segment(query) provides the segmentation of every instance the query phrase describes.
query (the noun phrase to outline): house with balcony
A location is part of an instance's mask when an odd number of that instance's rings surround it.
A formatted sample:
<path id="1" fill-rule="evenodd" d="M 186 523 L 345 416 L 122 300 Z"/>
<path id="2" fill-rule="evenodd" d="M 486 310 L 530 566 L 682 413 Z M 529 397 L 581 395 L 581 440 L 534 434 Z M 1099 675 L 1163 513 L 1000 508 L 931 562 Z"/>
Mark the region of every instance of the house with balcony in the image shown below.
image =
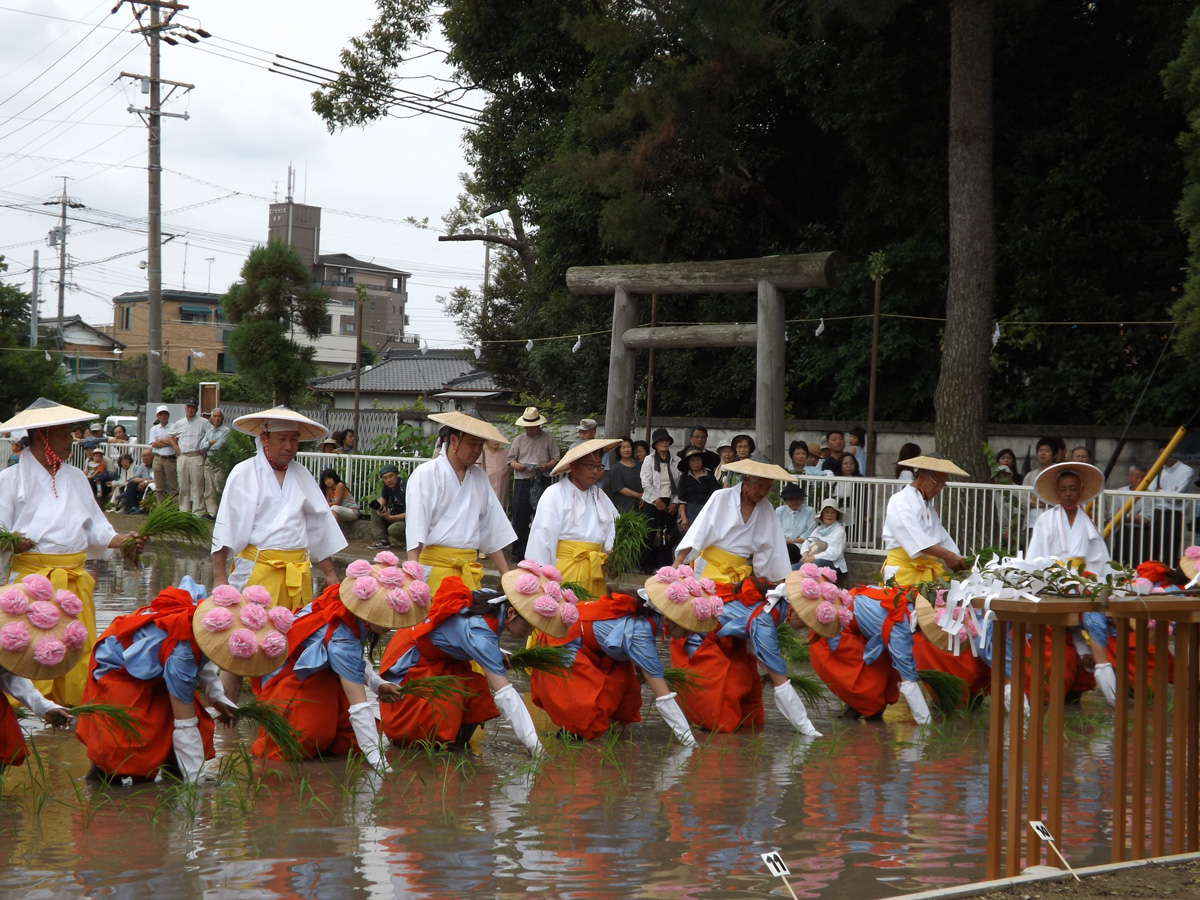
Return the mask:
<path id="1" fill-rule="evenodd" d="M 61 318 L 39 319 L 38 328 L 41 335 L 47 337 L 62 355 L 62 362 L 68 381 L 81 385 L 88 395 L 90 408 L 99 410 L 119 407 L 115 386 L 115 368 L 127 346 L 100 328 L 87 324 L 79 315 Z"/>

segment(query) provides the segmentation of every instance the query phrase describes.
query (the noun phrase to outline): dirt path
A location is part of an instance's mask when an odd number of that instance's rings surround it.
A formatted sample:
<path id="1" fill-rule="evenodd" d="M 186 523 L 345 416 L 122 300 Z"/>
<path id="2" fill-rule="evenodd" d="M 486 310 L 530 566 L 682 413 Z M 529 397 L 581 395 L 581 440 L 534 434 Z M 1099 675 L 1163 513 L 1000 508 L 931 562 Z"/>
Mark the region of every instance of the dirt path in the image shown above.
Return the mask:
<path id="1" fill-rule="evenodd" d="M 1200 860 L 1176 865 L 1137 867 L 1113 873 L 1087 877 L 1082 882 L 1066 881 L 1036 883 L 980 895 L 980 900 L 1112 900 L 1116 898 L 1122 900 L 1200 900 Z"/>

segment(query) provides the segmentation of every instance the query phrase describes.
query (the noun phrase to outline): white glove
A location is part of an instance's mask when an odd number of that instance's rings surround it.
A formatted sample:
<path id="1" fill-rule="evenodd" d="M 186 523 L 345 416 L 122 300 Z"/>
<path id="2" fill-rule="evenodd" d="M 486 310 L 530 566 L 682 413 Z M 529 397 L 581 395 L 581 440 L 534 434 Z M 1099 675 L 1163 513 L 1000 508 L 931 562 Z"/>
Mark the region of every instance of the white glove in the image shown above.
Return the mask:
<path id="1" fill-rule="evenodd" d="M 493 694 L 493 699 L 497 707 L 532 757 L 536 758 L 544 752 L 531 717 L 520 695 L 512 685 L 508 683 Z"/>
<path id="2" fill-rule="evenodd" d="M 811 737 L 822 737 L 822 734 L 815 729 L 808 717 L 803 703 L 790 681 L 774 687 L 774 700 L 777 707 L 780 711 L 800 734 Z"/>
<path id="3" fill-rule="evenodd" d="M 916 723 L 922 725 L 929 723 L 931 719 L 930 711 L 922 689 L 918 681 L 901 681 L 899 685 L 900 692 L 904 698 Z"/>
<path id="4" fill-rule="evenodd" d="M 198 726 L 198 719 L 194 717 L 187 719 L 174 719 L 174 728 L 172 736 L 172 743 L 177 764 L 184 782 L 195 784 L 205 783 L 207 779 L 204 772 L 205 760 L 203 743 Z"/>
<path id="5" fill-rule="evenodd" d="M 1012 684 L 1005 685 L 1004 695 L 1005 711 L 1009 711 L 1011 707 Z M 1028 697 L 1023 697 L 1024 703 L 1024 711 L 1025 715 L 1029 715 L 1030 711 L 1030 707 Z"/>
<path id="6" fill-rule="evenodd" d="M 695 739 L 687 719 L 675 699 L 677 695 L 674 692 L 655 698 L 655 704 L 659 713 L 670 727 L 678 741 L 684 746 L 691 746 L 695 744 Z"/>
<path id="7" fill-rule="evenodd" d="M 199 670 L 199 681 L 208 704 L 214 706 L 219 702 L 233 707 L 226 694 L 220 678 L 220 669 L 211 661 Z"/>
<path id="8" fill-rule="evenodd" d="M 1116 682 L 1115 669 L 1111 663 L 1100 663 L 1095 666 L 1094 675 L 1098 688 L 1110 706 L 1115 708 L 1116 698 Z"/>
<path id="9" fill-rule="evenodd" d="M 40 693 L 29 679 L 14 674 L 4 670 L 0 670 L 0 690 L 9 694 L 29 709 L 37 716 L 44 719 L 46 714 L 53 709 L 64 709 Z"/>
<path id="10" fill-rule="evenodd" d="M 381 751 L 379 735 L 374 714 L 370 703 L 365 701 L 350 706 L 348 712 L 352 728 L 360 749 L 370 766 L 380 772 L 389 772 L 390 768 Z"/>

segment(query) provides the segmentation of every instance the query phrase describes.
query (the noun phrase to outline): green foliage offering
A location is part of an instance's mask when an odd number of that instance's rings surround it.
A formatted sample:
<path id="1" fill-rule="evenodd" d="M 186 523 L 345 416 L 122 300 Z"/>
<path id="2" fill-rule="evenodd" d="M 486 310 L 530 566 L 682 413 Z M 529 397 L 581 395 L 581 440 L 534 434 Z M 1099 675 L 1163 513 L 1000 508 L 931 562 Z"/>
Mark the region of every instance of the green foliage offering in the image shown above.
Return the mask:
<path id="1" fill-rule="evenodd" d="M 646 517 L 636 510 L 628 510 L 615 517 L 615 536 L 613 548 L 607 557 L 606 566 L 610 579 L 616 579 L 623 575 L 639 572 L 644 552 L 649 545 L 651 527 Z"/>
<path id="2" fill-rule="evenodd" d="M 252 697 L 238 704 L 238 718 L 255 724 L 264 731 L 265 736 L 279 748 L 282 758 L 287 761 L 297 761 L 303 759 L 306 755 L 301 744 L 302 735 L 280 711 L 281 704 L 277 701 L 262 701 Z M 312 702 L 302 699 L 294 699 L 288 702 Z"/>
<path id="3" fill-rule="evenodd" d="M 0 552 L 15 552 L 16 548 L 24 538 L 19 534 L 10 531 L 2 526 L 0 526 Z"/>
<path id="4" fill-rule="evenodd" d="M 95 717 L 98 721 L 114 738 L 123 737 L 131 741 L 140 738 L 140 730 L 130 708 L 122 705 L 88 702 L 66 709 L 67 714 L 74 718 Z"/>
<path id="5" fill-rule="evenodd" d="M 428 676 L 409 679 L 396 686 L 400 692 L 396 696 L 383 694 L 379 698 L 380 703 L 391 703 L 407 697 L 425 700 L 429 702 L 471 697 L 472 693 L 464 688 L 460 679 L 455 676 Z"/>
<path id="6" fill-rule="evenodd" d="M 254 456 L 256 451 L 253 437 L 231 428 L 225 440 L 219 448 L 207 454 L 206 465 L 224 473 L 227 477 L 234 466 Z"/>
<path id="7" fill-rule="evenodd" d="M 918 681 L 929 688 L 934 709 L 944 714 L 953 713 L 962 707 L 966 693 L 966 683 L 962 678 L 936 670 L 919 670 L 918 675 Z"/>
<path id="8" fill-rule="evenodd" d="M 777 626 L 781 654 L 786 661 L 796 663 L 808 663 L 810 657 L 808 644 L 799 640 L 794 629 L 785 621 Z"/>
<path id="9" fill-rule="evenodd" d="M 709 680 L 707 676 L 700 675 L 689 669 L 678 667 L 665 667 L 664 672 L 664 678 L 670 691 L 683 695 L 702 687 L 702 682 Z"/>
<path id="10" fill-rule="evenodd" d="M 158 539 L 178 549 L 183 545 L 207 548 L 211 535 L 208 524 L 196 514 L 179 510 L 174 501 L 168 497 L 155 505 L 137 532 L 137 536 Z M 136 545 L 136 537 L 131 537 L 122 543 L 121 548 L 124 559 L 132 565 L 139 565 L 139 555 Z"/>
<path id="11" fill-rule="evenodd" d="M 575 595 L 578 602 L 585 602 L 597 599 L 587 589 L 581 582 L 562 582 L 560 586 L 563 590 L 570 589 Z"/>
<path id="12" fill-rule="evenodd" d="M 514 651 L 508 659 L 513 669 L 526 670 L 526 672 L 537 671 L 554 676 L 564 676 L 569 672 L 570 666 L 567 660 L 568 651 L 566 647 L 539 644 Z"/>
<path id="13" fill-rule="evenodd" d="M 807 708 L 823 707 L 827 699 L 824 684 L 814 675 L 789 674 L 789 680 Z"/>

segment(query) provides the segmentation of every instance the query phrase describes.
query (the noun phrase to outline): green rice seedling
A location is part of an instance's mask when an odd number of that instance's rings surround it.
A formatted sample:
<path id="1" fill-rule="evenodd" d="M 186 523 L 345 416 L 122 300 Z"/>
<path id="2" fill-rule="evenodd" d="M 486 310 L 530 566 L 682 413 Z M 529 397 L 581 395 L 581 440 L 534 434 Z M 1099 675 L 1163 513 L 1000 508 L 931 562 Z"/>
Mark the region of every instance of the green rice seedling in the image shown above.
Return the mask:
<path id="1" fill-rule="evenodd" d="M 409 679 L 396 686 L 398 690 L 397 694 L 382 694 L 379 698 L 380 703 L 392 703 L 407 696 L 432 702 L 472 697 L 472 693 L 463 687 L 461 679 L 451 675 L 437 675 Z"/>
<path id="2" fill-rule="evenodd" d="M 680 667 L 665 667 L 664 672 L 664 678 L 670 691 L 681 695 L 685 695 L 692 691 L 702 687 L 702 682 L 708 680 L 708 676 L 701 675 L 689 669 Z"/>
<path id="3" fill-rule="evenodd" d="M 825 692 L 824 685 L 815 675 L 789 674 L 788 678 L 806 707 L 824 708 L 827 696 Z"/>
<path id="4" fill-rule="evenodd" d="M 578 602 L 586 602 L 598 599 L 580 582 L 562 582 L 560 586 L 563 590 L 570 589 L 575 595 Z"/>
<path id="5" fill-rule="evenodd" d="M 944 715 L 954 714 L 962 708 L 966 687 L 966 683 L 962 678 L 936 670 L 926 670 L 918 671 L 918 681 L 929 688 L 931 695 L 934 709 Z"/>
<path id="6" fill-rule="evenodd" d="M 629 510 L 617 516 L 614 523 L 615 533 L 613 549 L 608 555 L 605 566 L 611 581 L 625 574 L 639 571 L 642 557 L 649 544 L 651 528 L 646 517 L 636 510 Z"/>
<path id="7" fill-rule="evenodd" d="M 69 716 L 82 718 L 95 717 L 113 738 L 123 737 L 131 741 L 140 738 L 140 730 L 133 716 L 133 710 L 123 705 L 119 705 L 88 702 L 65 710 Z"/>
<path id="8" fill-rule="evenodd" d="M 312 785 L 310 776 L 306 774 L 298 781 L 298 802 L 300 807 L 308 813 L 315 806 L 323 809 L 326 814 L 332 814 L 328 805 L 318 797 Z"/>
<path id="9" fill-rule="evenodd" d="M 159 538 L 176 549 L 182 549 L 183 545 L 206 547 L 210 540 L 210 530 L 205 521 L 193 513 L 179 510 L 173 500 L 167 498 L 153 507 L 135 535 L 125 540 L 121 546 L 122 556 L 129 565 L 140 567 L 137 537 Z"/>
<path id="10" fill-rule="evenodd" d="M 801 664 L 807 664 L 809 660 L 809 645 L 798 638 L 795 630 L 787 622 L 778 625 L 777 630 L 781 654 L 787 662 Z"/>
<path id="11" fill-rule="evenodd" d="M 262 729 L 267 738 L 279 748 L 282 758 L 286 761 L 294 763 L 304 758 L 306 754 L 300 742 L 301 735 L 286 717 L 280 711 L 280 704 L 274 701 L 260 701 L 256 698 L 252 697 L 238 704 L 238 718 L 256 725 Z M 291 702 L 313 702 L 300 698 L 294 698 Z"/>
<path id="12" fill-rule="evenodd" d="M 28 741 L 29 753 L 25 763 L 27 773 L 29 780 L 28 786 L 34 817 L 38 818 L 51 796 L 51 789 L 46 764 L 36 741 Z"/>
<path id="13" fill-rule="evenodd" d="M 530 647 L 525 647 L 513 652 L 508 659 L 513 668 L 528 672 L 537 671 L 554 676 L 565 677 L 569 671 L 570 665 L 567 660 L 569 651 L 565 646 L 556 646 L 536 644 Z"/>

